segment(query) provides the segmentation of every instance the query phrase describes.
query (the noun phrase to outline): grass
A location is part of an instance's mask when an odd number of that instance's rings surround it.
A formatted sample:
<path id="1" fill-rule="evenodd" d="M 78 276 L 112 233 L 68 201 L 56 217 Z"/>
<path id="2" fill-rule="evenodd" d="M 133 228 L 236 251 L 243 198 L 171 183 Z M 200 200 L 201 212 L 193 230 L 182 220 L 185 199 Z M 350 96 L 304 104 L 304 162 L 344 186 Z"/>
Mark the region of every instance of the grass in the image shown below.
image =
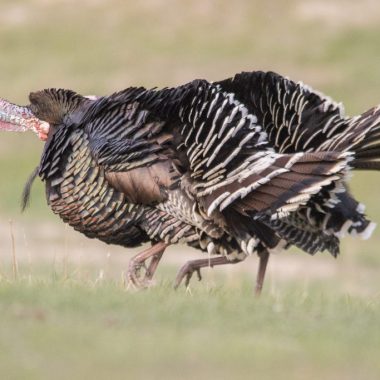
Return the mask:
<path id="1" fill-rule="evenodd" d="M 380 298 L 365 299 L 344 294 L 331 290 L 331 284 L 310 284 L 307 289 L 300 290 L 298 284 L 288 283 L 284 289 L 272 294 L 265 291 L 261 299 L 252 298 L 252 285 L 247 278 L 240 279 L 234 288 L 226 288 L 222 285 L 211 287 L 194 285 L 190 294 L 183 289 L 175 293 L 167 282 L 143 292 L 126 291 L 119 282 L 107 281 L 101 283 L 77 281 L 70 279 L 41 277 L 30 280 L 0 281 L 0 347 L 2 354 L 0 361 L 0 373 L 7 374 L 10 379 L 50 379 L 54 372 L 54 379 L 83 378 L 103 379 L 139 378 L 150 379 L 159 378 L 172 379 L 247 378 L 254 377 L 262 379 L 280 378 L 286 373 L 286 378 L 299 379 L 344 379 L 377 379 L 380 374 L 379 353 L 380 330 L 378 323 L 380 315 Z"/>
<path id="2" fill-rule="evenodd" d="M 338 261 L 323 255 L 312 257 L 298 253 L 295 272 L 285 275 L 283 270 L 287 260 L 296 258 L 290 253 L 271 259 L 267 281 L 261 298 L 253 298 L 252 274 L 255 269 L 248 260 L 232 277 L 230 272 L 221 268 L 203 271 L 203 282 L 197 282 L 194 278 L 189 291 L 181 287 L 177 292 L 171 288 L 176 269 L 172 264 L 160 267 L 156 276 L 157 282 L 155 287 L 138 292 L 126 287 L 121 275 L 127 261 L 124 253 L 122 263 L 115 255 L 100 263 L 74 263 L 70 257 L 65 260 L 55 259 L 50 262 L 33 257 L 31 263 L 19 259 L 17 279 L 12 268 L 11 258 L 1 261 L 0 296 L 0 376 L 9 379 L 51 379 L 54 372 L 54 379 L 117 379 L 122 378 L 145 379 L 189 379 L 230 378 L 243 379 L 252 377 L 268 379 L 287 377 L 293 379 L 377 379 L 380 375 L 380 328 L 378 322 L 380 315 L 380 280 L 376 269 L 379 265 L 372 245 L 362 248 L 363 257 L 359 258 L 357 246 L 345 244 L 343 256 Z M 322 273 L 333 267 L 336 273 Z M 309 270 L 322 264 L 322 270 Z M 88 244 L 86 255 L 90 253 L 92 247 Z"/>

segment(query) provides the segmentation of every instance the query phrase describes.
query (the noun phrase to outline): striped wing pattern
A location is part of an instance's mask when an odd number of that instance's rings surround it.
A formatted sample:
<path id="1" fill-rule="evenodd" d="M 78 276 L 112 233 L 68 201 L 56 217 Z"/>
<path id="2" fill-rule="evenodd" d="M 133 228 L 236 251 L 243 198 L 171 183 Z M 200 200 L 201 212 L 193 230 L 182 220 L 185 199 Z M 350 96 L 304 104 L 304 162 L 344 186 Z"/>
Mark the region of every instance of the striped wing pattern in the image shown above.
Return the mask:
<path id="1" fill-rule="evenodd" d="M 234 95 L 222 92 L 215 86 L 203 81 L 198 81 L 185 87 L 140 96 L 137 100 L 151 111 L 165 118 L 178 118 L 182 126 L 180 131 L 183 142 L 178 148 L 185 150 L 190 166 L 190 173 L 197 198 L 204 203 L 208 216 L 216 209 L 220 211 L 231 205 L 238 199 L 246 199 L 246 204 L 253 203 L 249 207 L 256 211 L 275 213 L 282 211 L 281 207 L 293 203 L 294 208 L 307 201 L 311 194 L 318 192 L 320 188 L 339 178 L 344 171 L 350 154 L 343 152 L 321 152 L 308 154 L 303 152 L 295 154 L 282 154 L 275 151 L 268 141 L 268 135 L 258 121 L 256 116 L 248 112 L 247 108 L 235 99 Z M 273 191 L 268 190 L 272 185 Z"/>
<path id="2" fill-rule="evenodd" d="M 160 90 L 139 88 L 131 88 L 90 102 L 70 93 L 78 108 L 60 125 L 46 145 L 39 168 L 39 176 L 48 183 L 48 199 L 54 210 L 67 222 L 90 237 L 97 237 L 109 243 L 133 246 L 149 240 L 188 244 L 212 254 L 221 254 L 235 260 L 264 248 L 273 250 L 294 245 L 311 254 L 325 250 L 336 256 L 339 252 L 339 239 L 346 232 L 368 237 L 374 226 L 365 218 L 363 206 L 352 197 L 346 184 L 346 175 L 350 169 L 380 169 L 380 110 L 375 108 L 356 118 L 347 118 L 340 105 L 300 83 L 295 83 L 274 73 L 253 72 L 239 74 L 232 78 L 214 83 L 198 80 L 182 86 Z M 70 109 L 70 101 L 64 106 Z"/>
<path id="3" fill-rule="evenodd" d="M 240 102 L 234 94 L 222 91 L 219 86 L 203 81 L 196 81 L 178 88 L 155 91 L 146 91 L 139 89 L 132 89 L 123 93 L 120 97 L 124 102 L 133 98 L 142 108 L 161 120 L 169 120 L 177 125 L 173 133 L 178 143 L 177 150 L 186 156 L 191 186 L 190 190 L 191 194 L 208 218 L 213 218 L 231 208 L 250 218 L 259 219 L 261 215 L 269 215 L 271 220 L 282 218 L 307 203 L 314 194 L 333 183 L 341 181 L 345 174 L 350 157 L 350 153 L 329 151 L 313 152 L 277 152 L 268 139 L 269 134 L 257 116 L 251 112 L 246 105 Z M 252 252 L 260 240 L 256 236 L 238 240 L 243 250 Z M 281 239 L 285 236 L 266 223 Z"/>
<path id="4" fill-rule="evenodd" d="M 351 151 L 355 159 L 350 161 L 350 166 L 361 169 L 378 169 L 380 128 L 379 109 L 374 108 L 359 116 L 352 118 L 345 117 L 342 105 L 301 83 L 296 83 L 275 73 L 269 72 L 252 72 L 238 74 L 232 78 L 215 83 L 222 90 L 233 93 L 251 112 L 255 112 L 268 134 L 268 139 L 276 151 L 289 153 L 303 151 L 312 153 L 324 151 L 345 152 Z M 346 185 L 336 183 L 323 189 L 309 200 L 307 208 L 303 207 L 295 212 L 291 219 L 296 215 L 308 225 L 314 226 L 316 232 L 321 236 L 335 236 L 333 252 L 339 252 L 339 238 L 346 233 L 368 237 L 375 225 L 367 220 L 364 214 L 364 206 L 356 201 L 351 195 Z M 291 221 L 285 219 L 278 223 L 296 236 L 308 236 L 306 227 L 298 227 Z M 312 253 L 324 245 L 314 244 L 316 248 L 309 248 L 298 238 L 300 248 Z M 310 236 L 310 241 L 318 241 Z"/>
<path id="5" fill-rule="evenodd" d="M 236 98 L 247 106 L 248 110 L 256 113 L 264 129 L 268 134 L 268 140 L 277 152 L 285 153 L 323 151 L 339 151 L 332 144 L 336 137 L 345 133 L 349 126 L 350 120 L 344 116 L 344 110 L 342 105 L 335 102 L 329 98 L 300 82 L 296 83 L 273 72 L 259 72 L 239 73 L 235 77 L 215 83 L 221 90 L 235 94 Z M 331 143 L 326 144 L 327 140 Z"/>

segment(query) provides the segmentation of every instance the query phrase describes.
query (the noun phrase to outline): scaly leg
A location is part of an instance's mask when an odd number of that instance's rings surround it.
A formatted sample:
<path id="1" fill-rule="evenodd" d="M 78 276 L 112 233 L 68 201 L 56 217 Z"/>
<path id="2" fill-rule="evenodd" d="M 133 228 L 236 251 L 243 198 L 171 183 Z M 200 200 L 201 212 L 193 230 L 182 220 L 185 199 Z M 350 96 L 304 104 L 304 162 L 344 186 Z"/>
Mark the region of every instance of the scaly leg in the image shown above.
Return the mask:
<path id="1" fill-rule="evenodd" d="M 164 252 L 164 250 L 163 250 L 152 257 L 149 265 L 146 271 L 145 278 L 146 280 L 151 281 L 155 272 L 162 257 Z"/>
<path id="2" fill-rule="evenodd" d="M 267 249 L 264 249 L 258 253 L 259 259 L 259 265 L 256 283 L 255 291 L 255 295 L 258 296 L 261 294 L 262 289 L 265 276 L 266 269 L 269 257 L 269 253 Z"/>
<path id="3" fill-rule="evenodd" d="M 241 261 L 237 260 L 230 261 L 224 255 L 219 257 L 215 257 L 211 259 L 201 259 L 197 260 L 189 261 L 181 268 L 176 277 L 174 287 L 176 290 L 186 276 L 185 282 L 185 286 L 187 287 L 194 272 L 197 272 L 198 279 L 199 281 L 202 279 L 200 269 L 204 267 L 213 267 L 217 265 L 233 264 Z"/>
<path id="4" fill-rule="evenodd" d="M 129 280 L 138 288 L 146 288 L 151 280 L 157 268 L 159 262 L 168 244 L 161 242 L 156 243 L 156 244 L 133 257 L 130 261 L 127 275 Z M 142 267 L 146 267 L 146 272 L 144 277 L 141 281 L 140 271 Z M 152 259 L 147 269 L 144 262 L 150 258 Z"/>

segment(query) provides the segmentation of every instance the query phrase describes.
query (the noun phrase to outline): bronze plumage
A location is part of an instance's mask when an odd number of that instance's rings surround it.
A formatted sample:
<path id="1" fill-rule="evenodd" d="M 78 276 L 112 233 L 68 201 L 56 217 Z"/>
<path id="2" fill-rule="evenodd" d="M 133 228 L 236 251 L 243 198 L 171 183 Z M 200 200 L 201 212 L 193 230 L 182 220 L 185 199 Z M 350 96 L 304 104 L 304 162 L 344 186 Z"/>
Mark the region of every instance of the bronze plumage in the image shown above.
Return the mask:
<path id="1" fill-rule="evenodd" d="M 311 254 L 326 250 L 335 256 L 339 253 L 339 239 L 345 232 L 368 237 L 375 226 L 366 219 L 363 206 L 356 201 L 349 192 L 346 181 L 347 173 L 353 169 L 380 170 L 380 114 L 377 107 L 358 117 L 345 117 L 341 106 L 301 83 L 297 84 L 274 73 L 253 72 L 239 74 L 232 78 L 214 83 L 198 80 L 182 86 L 160 90 L 130 88 L 107 97 L 88 99 L 71 91 L 50 89 L 31 94 L 29 108 L 35 117 L 49 123 L 50 129 L 37 173 L 46 185 L 47 200 L 52 210 L 66 222 L 90 238 L 97 238 L 107 243 L 133 248 L 149 241 L 153 246 L 132 259 L 129 271 L 130 280 L 138 286 L 144 286 L 151 280 L 166 247 L 171 244 L 183 243 L 222 257 L 190 262 L 181 270 L 176 280 L 176 287 L 185 277 L 187 285 L 193 272 L 203 267 L 239 262 L 255 252 L 261 257 L 256 292 L 261 290 L 269 252 L 294 245 Z M 137 271 L 151 258 L 144 279 Z"/>

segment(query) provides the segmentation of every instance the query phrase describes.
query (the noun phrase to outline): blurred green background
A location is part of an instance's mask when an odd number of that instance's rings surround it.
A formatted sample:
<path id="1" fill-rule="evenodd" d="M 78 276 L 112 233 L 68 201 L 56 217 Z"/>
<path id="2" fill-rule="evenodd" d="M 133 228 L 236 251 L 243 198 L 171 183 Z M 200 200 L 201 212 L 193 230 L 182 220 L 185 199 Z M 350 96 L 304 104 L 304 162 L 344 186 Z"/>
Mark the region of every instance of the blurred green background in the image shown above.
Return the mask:
<path id="1" fill-rule="evenodd" d="M 363 242 L 348 237 L 342 244 L 342 254 L 337 261 L 324 254 L 312 257 L 293 250 L 271 259 L 263 300 L 253 300 L 250 290 L 258 260 L 253 258 L 236 267 L 206 271 L 203 283 L 193 283 L 191 294 L 183 289 L 174 294 L 170 285 L 176 269 L 188 259 L 202 256 L 179 246 L 171 249 L 158 273 L 158 287 L 143 293 L 126 292 L 121 279 L 131 253 L 125 250 L 86 239 L 63 224 L 46 206 L 42 185 L 37 182 L 33 190 L 31 206 L 25 214 L 20 213 L 20 196 L 24 182 L 38 162 L 43 146 L 34 135 L 2 133 L 0 141 L 0 379 L 97 378 L 250 378 L 257 374 L 259 378 L 283 377 L 286 372 L 293 379 L 317 378 L 334 379 L 380 379 L 380 333 L 379 329 L 380 311 L 380 232 L 376 230 L 371 240 Z M 28 92 L 49 87 L 69 88 L 84 94 L 108 94 L 132 85 L 155 86 L 175 86 L 197 78 L 219 80 L 244 70 L 272 70 L 308 84 L 343 103 L 349 116 L 360 113 L 380 102 L 380 4 L 377 0 L 251 1 L 202 1 L 146 0 L 141 2 L 93 0 L 48 0 L 12 1 L 0 0 L 0 96 L 19 104 L 28 104 Z M 377 173 L 355 173 L 351 183 L 356 197 L 366 204 L 369 217 L 380 223 L 380 204 L 378 200 L 380 177 Z M 18 269 L 11 263 L 16 256 Z"/>

